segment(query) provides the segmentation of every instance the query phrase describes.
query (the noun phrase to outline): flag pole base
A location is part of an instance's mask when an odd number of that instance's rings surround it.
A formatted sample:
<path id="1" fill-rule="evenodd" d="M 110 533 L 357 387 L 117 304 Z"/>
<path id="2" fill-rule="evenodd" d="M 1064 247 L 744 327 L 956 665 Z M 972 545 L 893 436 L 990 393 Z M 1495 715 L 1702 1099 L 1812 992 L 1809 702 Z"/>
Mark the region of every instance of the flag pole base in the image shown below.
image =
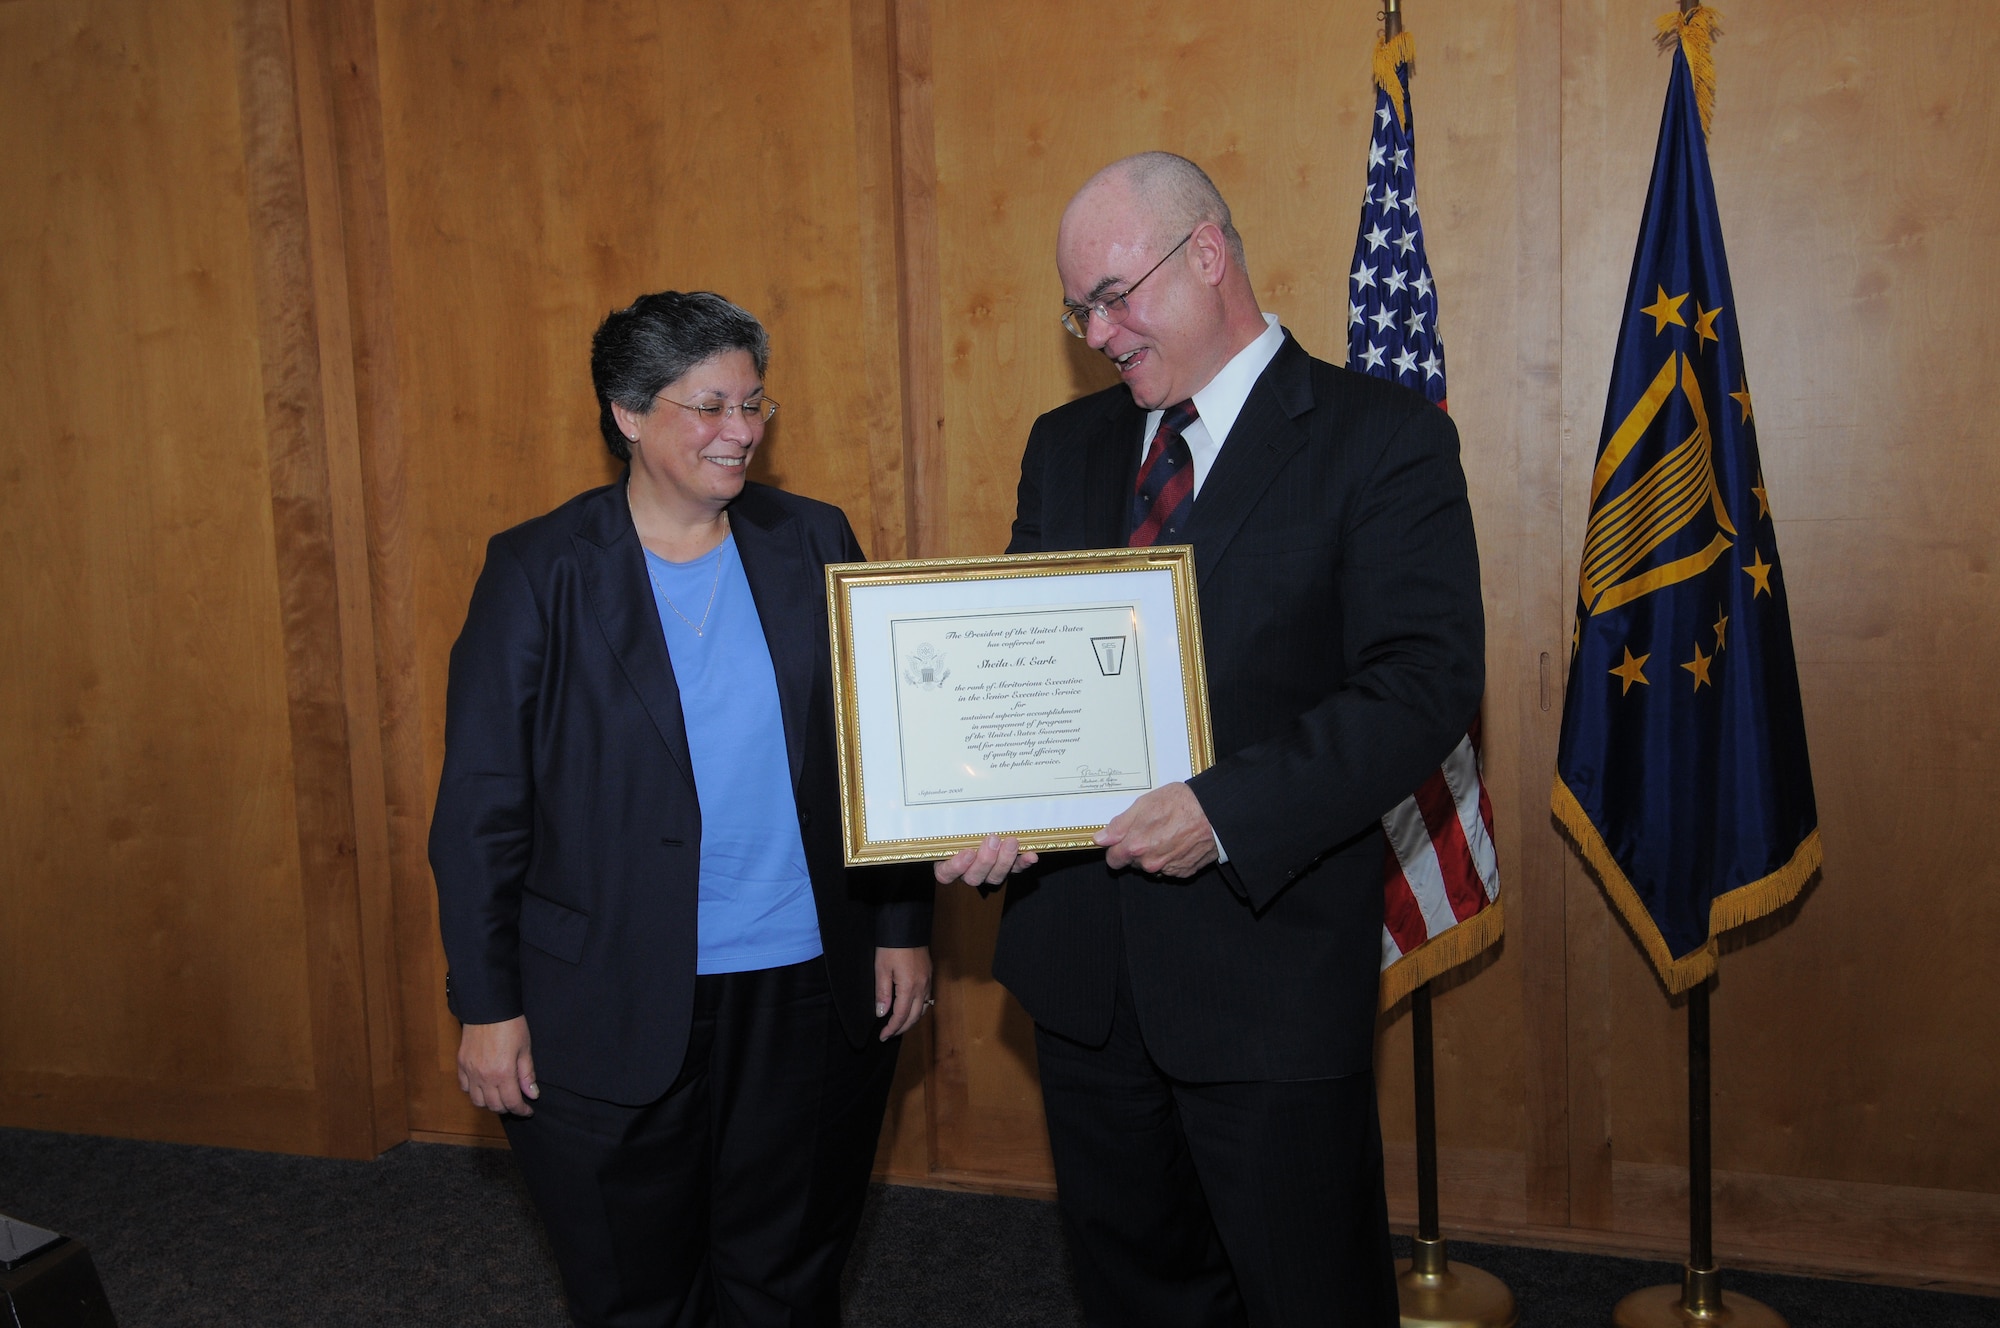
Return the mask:
<path id="1" fill-rule="evenodd" d="M 1475 1267 L 1447 1262 L 1444 1239 L 1428 1240 L 1417 1238 L 1413 1244 L 1414 1259 L 1396 1261 L 1398 1293 L 1402 1328 L 1513 1328 L 1517 1321 L 1516 1301 L 1508 1287 L 1496 1277 Z"/>
<path id="2" fill-rule="evenodd" d="M 1771 1308 L 1748 1296 L 1721 1290 L 1719 1268 L 1697 1269 L 1685 1264 L 1682 1286 L 1660 1285 L 1634 1292 L 1619 1302 L 1612 1315 L 1614 1328 L 1688 1328 L 1692 1325 L 1734 1328 L 1787 1328 L 1786 1320 Z"/>

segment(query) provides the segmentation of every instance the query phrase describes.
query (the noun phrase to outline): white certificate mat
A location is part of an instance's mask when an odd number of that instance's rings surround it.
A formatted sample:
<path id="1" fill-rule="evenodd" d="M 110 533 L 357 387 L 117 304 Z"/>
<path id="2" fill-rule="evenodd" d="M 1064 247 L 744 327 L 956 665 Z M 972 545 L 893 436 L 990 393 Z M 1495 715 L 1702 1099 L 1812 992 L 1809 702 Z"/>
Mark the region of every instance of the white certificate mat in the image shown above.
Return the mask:
<path id="1" fill-rule="evenodd" d="M 892 618 L 889 625 L 895 670 L 902 801 L 911 805 L 988 802 L 1089 792 L 1143 792 L 1153 787 L 1142 653 L 1136 648 L 1139 608 L 1130 603 L 1093 606 L 1042 606 L 1009 612 Z"/>
<path id="2" fill-rule="evenodd" d="M 853 864 L 943 857 L 990 834 L 1011 835 L 1033 850 L 1088 846 L 1093 833 L 1148 789 L 1190 777 L 1212 761 L 1189 550 L 1176 547 L 838 566 L 828 568 L 847 861 Z"/>

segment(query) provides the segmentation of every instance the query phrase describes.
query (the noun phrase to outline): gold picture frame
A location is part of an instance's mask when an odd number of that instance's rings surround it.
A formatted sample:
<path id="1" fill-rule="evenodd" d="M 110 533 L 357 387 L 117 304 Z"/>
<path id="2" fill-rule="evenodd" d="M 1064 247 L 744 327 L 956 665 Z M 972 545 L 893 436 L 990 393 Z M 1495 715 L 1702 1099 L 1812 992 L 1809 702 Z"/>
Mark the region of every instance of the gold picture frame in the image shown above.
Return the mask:
<path id="1" fill-rule="evenodd" d="M 940 859 L 993 834 L 1015 837 L 1025 851 L 1092 848 L 1097 831 L 1142 792 L 1205 770 L 1214 758 L 1191 546 L 1150 547 L 828 565 L 826 570 L 845 860 L 849 866 Z"/>

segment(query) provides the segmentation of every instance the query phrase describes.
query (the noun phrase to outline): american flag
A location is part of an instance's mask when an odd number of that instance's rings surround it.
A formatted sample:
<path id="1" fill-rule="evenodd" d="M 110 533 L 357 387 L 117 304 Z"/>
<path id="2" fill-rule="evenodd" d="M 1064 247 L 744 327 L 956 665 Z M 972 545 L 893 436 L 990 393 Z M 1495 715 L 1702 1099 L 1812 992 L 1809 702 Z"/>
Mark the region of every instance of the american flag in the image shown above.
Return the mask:
<path id="1" fill-rule="evenodd" d="M 1502 917 L 1491 805 L 1480 775 L 1476 724 L 1420 789 L 1381 819 L 1387 840 L 1380 1004 L 1386 1009 L 1412 990 L 1483 949 L 1501 935 Z M 1414 388 L 1442 407 L 1447 399 L 1443 345 L 1437 331 L 1438 304 L 1424 242 L 1416 195 L 1413 124 L 1407 86 L 1415 45 L 1406 31 L 1377 46 L 1374 63 L 1377 94 L 1367 180 L 1347 292 L 1348 368 Z"/>

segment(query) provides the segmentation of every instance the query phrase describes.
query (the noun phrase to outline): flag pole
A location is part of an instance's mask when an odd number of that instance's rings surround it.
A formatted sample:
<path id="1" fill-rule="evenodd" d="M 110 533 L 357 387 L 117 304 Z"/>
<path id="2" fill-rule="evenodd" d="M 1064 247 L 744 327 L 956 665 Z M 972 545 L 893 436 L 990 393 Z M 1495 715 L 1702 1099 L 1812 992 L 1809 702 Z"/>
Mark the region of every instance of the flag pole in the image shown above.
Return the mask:
<path id="1" fill-rule="evenodd" d="M 1418 1193 L 1418 1226 L 1410 1262 L 1398 1261 L 1398 1295 L 1402 1328 L 1515 1328 L 1518 1309 L 1510 1289 L 1492 1274 L 1470 1265 L 1450 1266 L 1441 1234 L 1438 1199 L 1435 1097 L 1431 984 L 1428 980 L 1411 991 L 1411 1009 Z M 1403 31 L 1400 0 L 1382 0 L 1382 41 L 1393 42 Z"/>
<path id="2" fill-rule="evenodd" d="M 1782 1316 L 1757 1300 L 1722 1288 L 1720 1272 L 1713 1257 L 1710 1048 L 1710 978 L 1690 989 L 1688 1003 L 1689 1218 L 1691 1255 L 1684 1265 L 1682 1286 L 1660 1285 L 1632 1293 L 1620 1302 L 1613 1312 L 1614 1328 L 1684 1328 L 1688 1325 L 1727 1325 L 1731 1328 L 1788 1328 Z"/>
<path id="3" fill-rule="evenodd" d="M 1517 1321 L 1517 1307 L 1509 1287 L 1488 1272 L 1468 1265 L 1450 1265 L 1440 1230 L 1438 1195 L 1431 983 L 1425 981 L 1411 992 L 1411 1003 L 1418 1193 L 1418 1229 L 1413 1241 L 1413 1256 L 1407 1265 L 1398 1260 L 1398 1294 L 1402 1328 L 1513 1328 Z"/>
<path id="4" fill-rule="evenodd" d="M 1415 1098 L 1416 1154 L 1418 1185 L 1418 1240 L 1442 1246 L 1438 1209 L 1432 998 L 1431 986 L 1427 981 L 1414 991 L 1412 1005 L 1413 1075 Z"/>

